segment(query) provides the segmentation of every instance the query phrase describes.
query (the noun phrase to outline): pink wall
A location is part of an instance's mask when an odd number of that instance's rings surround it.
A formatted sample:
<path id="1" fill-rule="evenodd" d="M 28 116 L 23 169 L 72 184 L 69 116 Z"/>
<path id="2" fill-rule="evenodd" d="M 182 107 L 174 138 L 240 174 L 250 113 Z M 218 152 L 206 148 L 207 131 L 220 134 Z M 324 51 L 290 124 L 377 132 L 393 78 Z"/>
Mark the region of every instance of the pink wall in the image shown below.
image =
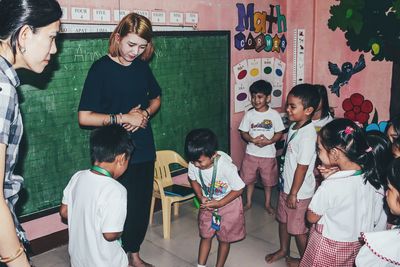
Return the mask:
<path id="1" fill-rule="evenodd" d="M 357 51 L 352 51 L 346 44 L 346 40 L 343 32 L 338 29 L 334 32 L 328 28 L 327 22 L 330 17 L 329 9 L 333 5 L 339 4 L 334 0 L 322 1 L 298 0 L 296 1 L 288 1 L 289 32 L 297 27 L 306 29 L 306 82 L 322 84 L 326 86 L 330 85 L 335 81 L 335 76 L 331 75 L 328 69 L 328 61 L 335 63 L 340 67 L 342 63 L 348 61 L 354 64 L 358 59 L 361 53 Z M 340 98 L 333 94 L 329 94 L 330 105 L 335 108 L 336 116 L 343 116 L 342 102 L 352 94 L 357 92 L 363 95 L 367 99 L 371 100 L 378 112 L 380 121 L 389 119 L 389 112 L 391 73 L 392 63 L 388 62 L 371 61 L 371 54 L 365 54 L 366 68 L 352 77 L 348 85 L 341 88 Z M 291 52 L 288 52 L 288 69 L 290 69 L 292 60 Z M 287 79 L 291 82 L 291 73 L 288 71 Z M 290 86 L 285 89 L 289 90 Z"/>
<path id="2" fill-rule="evenodd" d="M 151 0 L 143 1 L 137 0 L 121 1 L 121 9 L 132 10 L 136 9 L 149 10 L 161 9 L 165 11 L 192 12 L 198 12 L 199 16 L 198 30 L 230 30 L 232 39 L 231 56 L 231 68 L 244 59 L 275 56 L 286 62 L 286 76 L 284 82 L 284 98 L 292 85 L 292 70 L 293 50 L 292 46 L 293 38 L 293 30 L 299 28 L 306 29 L 305 74 L 305 82 L 318 83 L 328 85 L 333 83 L 334 77 L 329 73 L 327 65 L 329 60 L 338 64 L 348 61 L 353 63 L 357 60 L 360 53 L 351 51 L 345 44 L 344 34 L 339 31 L 333 32 L 327 28 L 327 21 L 329 17 L 329 9 L 331 5 L 337 4 L 337 1 L 331 0 L 324 1 L 310 0 L 283 1 L 275 0 L 267 1 L 263 0 L 251 1 L 216 0 L 171 0 L 167 1 Z M 234 46 L 233 38 L 236 33 L 235 28 L 238 22 L 236 3 L 243 3 L 246 7 L 248 3 L 255 3 L 255 11 L 269 11 L 269 4 L 281 5 L 281 13 L 286 16 L 288 30 L 285 34 L 288 41 L 288 47 L 284 54 L 262 52 L 258 53 L 253 50 L 246 50 L 238 51 Z M 350 80 L 350 84 L 341 89 L 341 98 L 329 94 L 331 106 L 337 107 L 335 113 L 339 116 L 343 114 L 341 102 L 353 92 L 360 92 L 373 102 L 378 110 L 381 120 L 388 119 L 388 112 L 390 92 L 391 64 L 386 62 L 370 62 L 370 55 L 366 55 L 367 69 L 357 74 Z M 240 138 L 237 128 L 244 113 L 234 113 L 234 81 L 233 72 L 231 74 L 231 153 L 234 161 L 239 167 L 244 152 L 245 144 Z M 46 217 L 23 224 L 30 240 L 53 233 L 66 228 L 61 222 L 58 214 Z M 75 6 L 97 8 L 114 8 L 112 1 L 106 0 L 87 1 L 71 0 L 60 0 L 60 5 L 68 7 Z M 277 32 L 276 25 L 272 32 Z"/>

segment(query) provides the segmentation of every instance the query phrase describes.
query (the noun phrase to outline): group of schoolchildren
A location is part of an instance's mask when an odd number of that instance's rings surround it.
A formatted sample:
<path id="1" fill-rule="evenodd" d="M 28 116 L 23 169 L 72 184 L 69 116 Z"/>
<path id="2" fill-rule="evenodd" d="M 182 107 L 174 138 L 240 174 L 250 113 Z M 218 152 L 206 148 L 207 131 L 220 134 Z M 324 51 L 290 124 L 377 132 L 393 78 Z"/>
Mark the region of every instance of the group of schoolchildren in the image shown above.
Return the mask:
<path id="1" fill-rule="evenodd" d="M 400 216 L 400 157 L 400 118 L 390 121 L 386 134 L 379 132 L 366 132 L 357 124 L 347 119 L 334 119 L 329 107 L 325 86 L 306 84 L 297 85 L 289 92 L 286 103 L 287 116 L 290 122 L 283 147 L 281 160 L 277 161 L 275 143 L 283 138 L 285 130 L 280 114 L 269 106 L 272 88 L 268 82 L 261 80 L 250 85 L 252 109 L 246 112 L 239 127 L 240 134 L 247 143 L 246 151 L 239 174 L 229 155 L 218 150 L 217 136 L 209 129 L 194 129 L 185 138 L 185 156 L 189 162 L 188 171 L 189 181 L 200 203 L 198 222 L 200 241 L 197 267 L 205 267 L 213 239 L 216 235 L 219 243 L 216 267 L 224 266 L 232 243 L 246 238 L 244 210 L 251 208 L 256 179 L 260 177 L 265 190 L 265 209 L 270 215 L 274 215 L 279 223 L 280 249 L 264 257 L 267 264 L 285 257 L 288 265 L 305 267 L 316 266 L 400 266 L 400 231 L 397 227 L 396 216 Z M 65 189 L 60 214 L 68 220 L 70 237 L 69 250 L 73 266 L 128 266 L 126 255 L 118 242 L 126 216 L 126 189 L 114 180 L 125 172 L 133 146 L 126 131 L 115 124 L 94 130 L 91 135 L 90 148 L 93 168 L 75 173 Z M 289 257 L 290 236 L 295 237 L 300 259 Z M 277 184 L 280 190 L 277 210 L 271 206 L 271 190 Z M 246 202 L 243 208 L 241 195 L 246 187 Z"/>

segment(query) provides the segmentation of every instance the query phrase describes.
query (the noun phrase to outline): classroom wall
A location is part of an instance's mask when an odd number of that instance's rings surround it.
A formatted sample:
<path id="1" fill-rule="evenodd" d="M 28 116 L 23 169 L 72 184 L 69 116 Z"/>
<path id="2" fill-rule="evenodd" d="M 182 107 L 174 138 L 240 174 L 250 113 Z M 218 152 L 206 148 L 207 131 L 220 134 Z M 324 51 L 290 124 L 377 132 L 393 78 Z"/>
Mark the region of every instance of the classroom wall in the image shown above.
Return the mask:
<path id="1" fill-rule="evenodd" d="M 338 4 L 335 0 L 322 1 L 310 0 L 285 1 L 281 0 L 269 1 L 262 0 L 252 1 L 212 0 L 170 0 L 166 1 L 154 0 L 141 1 L 137 0 L 112 2 L 108 0 L 83 1 L 75 0 L 59 0 L 60 4 L 67 7 L 78 6 L 83 7 L 87 6 L 101 8 L 111 8 L 118 6 L 122 9 L 135 10 L 133 9 L 152 10 L 160 9 L 166 11 L 191 12 L 198 12 L 199 16 L 198 30 L 231 30 L 231 68 L 244 59 L 276 56 L 286 63 L 286 76 L 284 80 L 284 99 L 292 86 L 292 71 L 293 50 L 292 45 L 294 29 L 302 28 L 306 30 L 305 61 L 305 82 L 316 83 L 327 85 L 332 84 L 335 79 L 328 71 L 328 61 L 340 64 L 346 61 L 356 62 L 360 53 L 351 51 L 346 45 L 344 33 L 340 31 L 332 32 L 327 26 L 327 21 L 330 17 L 329 10 L 331 5 Z M 255 3 L 255 11 L 269 11 L 269 4 L 280 5 L 282 13 L 286 16 L 288 29 L 285 35 L 288 41 L 288 46 L 286 52 L 282 54 L 262 52 L 258 53 L 253 50 L 244 50 L 238 51 L 234 46 L 233 36 L 237 33 L 235 29 L 238 21 L 236 3 L 243 3 L 246 7 L 248 3 Z M 330 103 L 335 109 L 336 116 L 343 116 L 341 105 L 342 101 L 354 92 L 362 93 L 365 97 L 373 102 L 379 113 L 379 120 L 385 120 L 389 118 L 390 81 L 391 77 L 391 63 L 385 62 L 372 62 L 370 54 L 365 54 L 367 68 L 351 78 L 349 85 L 342 88 L 340 98 L 329 93 Z M 245 144 L 240 138 L 237 129 L 244 112 L 234 114 L 234 80 L 233 73 L 231 73 L 231 152 L 234 162 L 239 166 L 244 153 Z M 59 231 L 67 227 L 61 223 L 57 214 L 22 224 L 24 225 L 30 239 L 33 239 Z"/>
<path id="2" fill-rule="evenodd" d="M 269 4 L 277 5 L 281 5 L 281 11 L 285 15 L 285 1 L 267 1 L 263 0 L 251 1 L 215 0 L 170 0 L 166 1 L 154 0 L 140 1 L 142 0 L 124 0 L 120 1 L 100 0 L 59 0 L 61 7 L 68 7 L 68 13 L 72 7 L 85 7 L 107 9 L 119 8 L 122 10 L 162 10 L 168 12 L 172 11 L 183 12 L 197 12 L 199 17 L 198 30 L 231 30 L 231 67 L 244 59 L 265 56 L 277 56 L 272 53 L 264 52 L 258 53 L 253 50 L 239 51 L 234 47 L 233 35 L 237 33 L 235 29 L 238 20 L 236 3 L 243 3 L 246 7 L 248 3 L 255 3 L 255 11 L 269 11 Z M 27 232 L 29 239 L 35 239 L 67 228 L 60 220 L 58 214 L 54 214 L 40 219 L 24 223 L 23 226 Z M 234 114 L 233 98 L 231 100 L 231 152 L 235 163 L 240 164 L 244 149 L 244 144 L 240 139 L 237 129 L 243 114 L 243 113 Z M 82 23 L 82 21 L 71 20 L 71 12 L 63 22 L 74 23 Z M 234 85 L 234 78 L 231 76 L 231 89 Z M 234 92 L 230 93 L 233 97 Z M 285 60 L 284 56 L 281 60 Z"/>
<path id="3" fill-rule="evenodd" d="M 342 63 L 349 61 L 354 65 L 362 52 L 356 51 L 352 51 L 346 44 L 346 40 L 343 32 L 338 29 L 334 32 L 328 28 L 327 22 L 330 17 L 329 11 L 331 6 L 339 3 L 334 0 L 323 1 L 297 0 L 295 1 L 288 1 L 287 10 L 288 17 L 290 22 L 288 28 L 289 32 L 295 28 L 306 28 L 306 82 L 330 85 L 335 81 L 336 76 L 331 75 L 328 69 L 328 61 L 335 63 L 340 67 Z M 390 87 L 392 72 L 392 62 L 371 61 L 371 53 L 365 53 L 366 68 L 362 71 L 352 76 L 350 82 L 340 90 L 340 98 L 328 92 L 330 104 L 334 109 L 337 117 L 343 116 L 342 102 L 352 94 L 357 92 L 364 95 L 365 99 L 369 99 L 377 110 L 379 115 L 379 121 L 385 120 L 389 120 Z M 291 54 L 289 51 L 288 56 L 288 69 L 291 69 Z M 289 71 L 286 78 L 290 81 L 291 74 Z M 285 89 L 290 90 L 290 85 Z"/>

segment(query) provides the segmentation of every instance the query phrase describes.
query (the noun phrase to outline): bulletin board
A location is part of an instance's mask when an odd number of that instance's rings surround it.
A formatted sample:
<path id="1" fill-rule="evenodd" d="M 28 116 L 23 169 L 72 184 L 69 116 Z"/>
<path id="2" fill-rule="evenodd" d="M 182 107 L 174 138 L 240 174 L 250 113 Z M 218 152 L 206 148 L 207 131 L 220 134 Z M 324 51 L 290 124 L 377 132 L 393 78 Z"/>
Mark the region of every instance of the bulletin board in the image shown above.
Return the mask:
<path id="1" fill-rule="evenodd" d="M 90 168 L 88 137 L 91 131 L 78 126 L 77 110 L 84 82 L 88 71 L 93 62 L 107 53 L 109 34 L 83 34 L 62 34 L 58 41 L 58 52 L 44 72 L 40 75 L 22 71 L 19 75 L 23 85 L 19 89 L 21 107 L 24 123 L 24 133 L 21 147 L 19 163 L 16 172 L 24 177 L 25 181 L 18 207 L 18 215 L 27 217 L 53 209 L 60 204 L 63 190 L 70 178 L 77 170 Z M 156 51 L 150 63 L 151 68 L 162 89 L 162 102 L 161 109 L 152 120 L 152 124 L 157 150 L 172 149 L 183 155 L 183 147 L 186 134 L 193 128 L 207 127 L 213 130 L 219 138 L 220 149 L 229 152 L 230 140 L 230 35 L 229 31 L 199 31 L 197 32 L 157 32 L 154 41 Z"/>

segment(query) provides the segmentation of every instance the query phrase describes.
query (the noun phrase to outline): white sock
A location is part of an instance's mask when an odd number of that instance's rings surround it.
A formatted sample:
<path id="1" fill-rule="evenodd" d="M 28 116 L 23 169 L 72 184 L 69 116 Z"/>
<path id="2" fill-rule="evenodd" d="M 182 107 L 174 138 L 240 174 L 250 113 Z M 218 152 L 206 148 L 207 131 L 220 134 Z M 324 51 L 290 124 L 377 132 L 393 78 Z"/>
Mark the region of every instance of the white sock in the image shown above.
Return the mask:
<path id="1" fill-rule="evenodd" d="M 206 267 L 206 265 L 202 265 L 198 264 L 197 267 Z"/>

